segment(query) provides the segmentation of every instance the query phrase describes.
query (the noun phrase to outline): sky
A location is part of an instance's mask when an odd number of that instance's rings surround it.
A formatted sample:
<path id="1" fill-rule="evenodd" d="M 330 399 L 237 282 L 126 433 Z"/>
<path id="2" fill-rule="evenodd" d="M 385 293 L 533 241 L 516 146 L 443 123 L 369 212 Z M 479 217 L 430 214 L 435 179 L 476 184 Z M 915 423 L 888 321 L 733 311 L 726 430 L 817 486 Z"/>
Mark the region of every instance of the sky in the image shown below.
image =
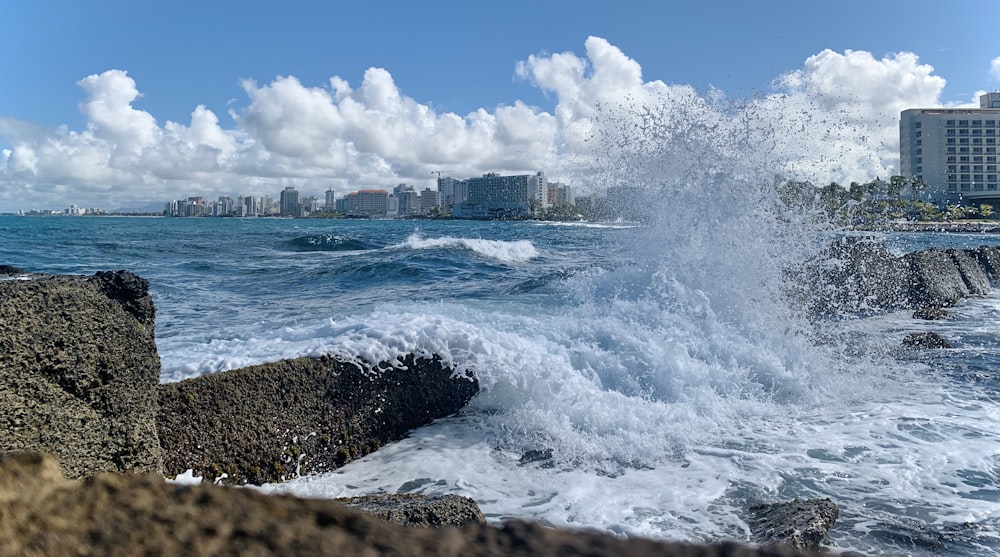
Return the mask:
<path id="1" fill-rule="evenodd" d="M 1000 89 L 1000 4 L 991 0 L 940 2 L 921 1 L 756 2 L 520 1 L 489 3 L 462 1 L 388 2 L 175 0 L 168 2 L 49 0 L 0 0 L 0 212 L 76 206 L 101 208 L 152 207 L 187 196 L 272 195 L 291 184 L 307 196 L 407 183 L 433 187 L 437 171 L 460 179 L 488 172 L 525 173 L 539 171 L 586 191 L 598 187 L 570 163 L 594 153 L 592 140 L 607 120 L 634 120 L 637 106 L 653 107 L 675 126 L 678 113 L 729 127 L 718 100 L 752 106 L 760 135 L 780 144 L 795 162 L 789 166 L 818 181 L 865 181 L 898 169 L 898 111 L 911 107 L 972 106 L 979 92 Z"/>

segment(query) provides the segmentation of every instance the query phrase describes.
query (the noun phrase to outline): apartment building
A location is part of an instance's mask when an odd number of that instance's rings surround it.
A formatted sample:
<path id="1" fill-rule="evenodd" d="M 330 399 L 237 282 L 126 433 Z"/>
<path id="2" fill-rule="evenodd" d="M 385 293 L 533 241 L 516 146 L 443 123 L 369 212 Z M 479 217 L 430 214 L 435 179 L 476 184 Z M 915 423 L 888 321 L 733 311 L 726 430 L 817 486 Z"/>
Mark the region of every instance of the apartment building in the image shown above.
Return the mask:
<path id="1" fill-rule="evenodd" d="M 998 139 L 1000 135 L 1000 92 L 991 92 L 980 96 L 979 109 L 967 108 L 909 109 L 902 112 L 900 120 L 900 174 L 907 177 L 921 178 L 929 187 L 927 193 L 931 201 L 941 204 L 961 202 L 977 203 L 988 202 L 1000 202 L 1000 184 L 997 160 Z"/>

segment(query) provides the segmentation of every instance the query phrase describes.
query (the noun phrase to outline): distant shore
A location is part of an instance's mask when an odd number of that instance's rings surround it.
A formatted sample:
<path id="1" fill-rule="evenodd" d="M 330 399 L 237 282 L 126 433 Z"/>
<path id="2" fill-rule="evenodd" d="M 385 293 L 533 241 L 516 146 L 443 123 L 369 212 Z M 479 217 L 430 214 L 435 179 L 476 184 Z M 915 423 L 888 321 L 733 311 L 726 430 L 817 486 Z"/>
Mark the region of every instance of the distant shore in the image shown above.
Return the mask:
<path id="1" fill-rule="evenodd" d="M 1000 234 L 1000 221 L 966 221 L 928 222 L 911 222 L 890 222 L 855 226 L 854 230 L 869 231 L 910 232 L 942 232 Z"/>

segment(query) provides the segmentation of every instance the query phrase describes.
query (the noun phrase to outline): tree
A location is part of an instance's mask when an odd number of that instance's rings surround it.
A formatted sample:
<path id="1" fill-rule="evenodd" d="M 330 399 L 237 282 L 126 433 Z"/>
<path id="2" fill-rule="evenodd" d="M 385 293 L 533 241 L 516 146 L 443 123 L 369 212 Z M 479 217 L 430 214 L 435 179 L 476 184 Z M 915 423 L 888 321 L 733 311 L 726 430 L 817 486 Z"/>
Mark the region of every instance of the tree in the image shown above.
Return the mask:
<path id="1" fill-rule="evenodd" d="M 990 219 L 994 214 L 994 209 L 992 205 L 988 204 L 981 204 L 979 207 L 979 212 L 980 216 L 984 219 Z"/>

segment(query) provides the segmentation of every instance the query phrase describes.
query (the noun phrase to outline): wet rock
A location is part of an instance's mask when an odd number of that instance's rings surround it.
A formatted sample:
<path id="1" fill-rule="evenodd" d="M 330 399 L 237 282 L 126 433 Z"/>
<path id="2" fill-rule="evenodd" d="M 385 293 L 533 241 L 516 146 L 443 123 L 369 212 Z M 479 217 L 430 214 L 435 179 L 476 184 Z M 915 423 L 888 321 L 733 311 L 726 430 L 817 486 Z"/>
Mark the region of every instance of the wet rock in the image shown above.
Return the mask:
<path id="1" fill-rule="evenodd" d="M 25 273 L 25 271 L 17 267 L 12 266 L 8 265 L 0 265 L 0 276 L 13 276 L 20 275 Z"/>
<path id="2" fill-rule="evenodd" d="M 436 358 L 426 359 L 410 356 L 395 365 L 381 365 L 378 373 L 369 373 L 356 364 L 329 357 L 292 359 L 204 376 L 160 386 L 159 436 L 164 453 L 164 472 L 171 477 L 190 469 L 198 476 L 227 483 L 261 484 L 331 470 L 402 437 L 410 430 L 459 411 L 478 391 L 478 384 L 473 377 L 453 377 L 453 370 Z"/>
<path id="3" fill-rule="evenodd" d="M 839 509 L 829 498 L 802 500 L 797 499 L 787 502 L 754 505 L 748 508 L 748 524 L 756 540 L 763 545 L 787 545 L 795 548 L 818 549 L 828 532 L 839 517 Z"/>
<path id="4" fill-rule="evenodd" d="M 908 296 L 910 303 L 918 307 L 927 306 L 934 306 L 939 307 L 952 305 L 959 300 L 970 295 L 970 291 L 954 259 L 948 252 L 935 249 L 928 249 L 907 254 L 903 257 L 909 265 L 910 272 Z"/>
<path id="5" fill-rule="evenodd" d="M 531 450 L 525 452 L 520 458 L 518 463 L 522 465 L 534 462 L 545 461 L 551 460 L 553 456 L 553 452 L 552 449 L 546 448 L 547 449 Z"/>
<path id="6" fill-rule="evenodd" d="M 916 319 L 929 320 L 942 320 L 948 317 L 948 312 L 944 308 L 932 307 L 924 307 L 917 310 L 913 313 L 912 317 Z"/>
<path id="7" fill-rule="evenodd" d="M 910 269 L 904 260 L 891 254 L 882 243 L 872 238 L 862 237 L 846 237 L 834 242 L 804 266 L 801 271 L 793 275 L 793 280 L 797 286 L 801 299 L 806 300 L 811 314 L 826 317 L 862 315 L 909 307 L 907 286 Z"/>
<path id="8" fill-rule="evenodd" d="M 934 332 L 915 332 L 907 335 L 902 341 L 902 346 L 913 349 L 945 349 L 952 348 L 952 345 L 943 337 L 939 334 Z"/>
<path id="9" fill-rule="evenodd" d="M 264 495 L 251 490 L 205 484 L 193 486 L 167 484 L 159 475 L 103 474 L 81 481 L 64 480 L 51 457 L 34 454 L 0 456 L 0 555 L 185 555 L 189 556 L 294 555 L 300 557 L 353 555 L 440 556 L 589 556 L 732 557 L 812 555 L 816 553 L 785 547 L 754 549 L 731 543 L 700 545 L 656 542 L 588 532 L 552 529 L 535 524 L 515 521 L 496 527 L 475 523 L 460 527 L 408 528 L 348 508 L 336 501 Z"/>
<path id="10" fill-rule="evenodd" d="M 967 250 L 970 255 L 975 258 L 988 277 L 992 285 L 1000 284 L 1000 248 L 988 246 L 984 246 L 971 250 Z"/>
<path id="11" fill-rule="evenodd" d="M 990 280 L 987 274 L 972 250 L 961 250 L 953 249 L 946 252 L 952 259 L 970 295 L 975 296 L 982 296 L 988 294 L 991 288 Z"/>
<path id="12" fill-rule="evenodd" d="M 37 450 L 55 454 L 66 475 L 75 479 L 102 471 L 161 472 L 162 458 L 156 431 L 156 393 L 160 369 L 154 338 L 154 312 L 146 281 L 124 270 L 90 276 L 31 275 L 29 280 L 0 280 L 0 450 Z"/>
<path id="13" fill-rule="evenodd" d="M 485 518 L 479 507 L 471 498 L 455 495 L 444 495 L 434 496 L 418 494 L 375 494 L 358 497 L 336 499 L 337 501 L 349 507 L 378 517 L 382 519 L 406 526 L 426 527 L 461 526 L 468 524 L 485 524 Z"/>

